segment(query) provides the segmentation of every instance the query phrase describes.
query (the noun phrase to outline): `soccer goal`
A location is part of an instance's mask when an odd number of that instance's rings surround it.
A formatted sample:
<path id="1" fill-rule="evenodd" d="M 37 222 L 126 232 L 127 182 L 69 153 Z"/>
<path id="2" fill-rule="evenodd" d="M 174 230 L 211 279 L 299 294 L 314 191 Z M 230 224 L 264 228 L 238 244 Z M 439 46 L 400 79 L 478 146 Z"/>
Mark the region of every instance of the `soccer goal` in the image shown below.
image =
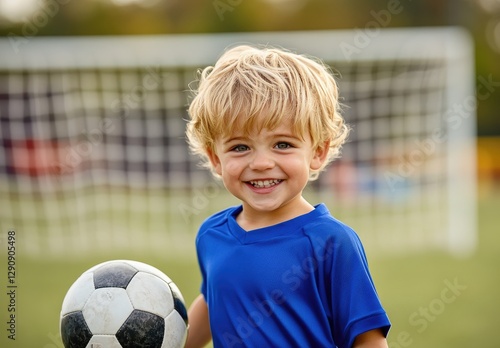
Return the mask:
<path id="1" fill-rule="evenodd" d="M 311 199 L 324 201 L 335 215 L 357 231 L 370 253 L 402 252 L 437 249 L 463 254 L 474 250 L 477 236 L 475 205 L 475 81 L 471 40 L 465 32 L 456 28 L 426 28 L 422 29 L 381 29 L 377 31 L 314 31 L 118 37 L 24 38 L 8 37 L 0 40 L 0 218 L 2 237 L 10 230 L 17 230 L 19 249 L 33 256 L 73 256 L 117 250 L 132 250 L 194 256 L 194 236 L 200 222 L 218 209 L 236 203 L 188 151 L 184 135 L 189 85 L 196 77 L 197 69 L 213 64 L 225 48 L 241 43 L 272 45 L 320 58 L 330 65 L 338 80 L 346 119 L 353 130 L 340 158 L 307 189 Z"/>

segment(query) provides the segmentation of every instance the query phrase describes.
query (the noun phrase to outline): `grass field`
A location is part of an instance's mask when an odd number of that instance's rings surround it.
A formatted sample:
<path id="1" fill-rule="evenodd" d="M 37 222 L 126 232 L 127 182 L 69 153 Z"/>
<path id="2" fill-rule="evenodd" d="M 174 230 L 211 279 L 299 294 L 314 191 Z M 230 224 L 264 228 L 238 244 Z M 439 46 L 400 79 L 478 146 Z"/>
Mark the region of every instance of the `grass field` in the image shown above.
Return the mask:
<path id="1" fill-rule="evenodd" d="M 443 348 L 498 347 L 494 334 L 498 326 L 497 319 L 500 308 L 498 289 L 500 285 L 500 273 L 498 269 L 500 262 L 500 194 L 491 194 L 478 201 L 479 217 L 479 245 L 475 255 L 460 259 L 444 253 L 434 252 L 405 255 L 400 254 L 372 257 L 368 254 L 372 272 L 380 295 L 393 323 L 389 338 L 390 348 L 410 347 Z M 103 257 L 81 258 L 63 261 L 31 259 L 21 252 L 17 255 L 16 324 L 15 341 L 8 338 L 9 321 L 5 249 L 2 245 L 1 279 L 0 314 L 1 322 L 0 347 L 45 348 L 62 347 L 58 330 L 59 313 L 63 297 L 71 284 L 83 271 L 98 263 L 109 259 L 120 258 L 137 259 L 162 269 L 175 281 L 183 293 L 188 305 L 197 294 L 200 279 L 195 258 L 176 262 L 168 257 L 112 253 Z"/>

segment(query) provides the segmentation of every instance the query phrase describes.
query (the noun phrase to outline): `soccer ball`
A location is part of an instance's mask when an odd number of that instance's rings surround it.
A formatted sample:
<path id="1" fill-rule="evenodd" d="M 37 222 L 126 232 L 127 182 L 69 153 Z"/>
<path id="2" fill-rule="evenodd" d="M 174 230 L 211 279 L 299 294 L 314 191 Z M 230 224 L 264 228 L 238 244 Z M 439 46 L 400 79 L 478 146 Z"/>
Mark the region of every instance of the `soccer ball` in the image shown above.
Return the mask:
<path id="1" fill-rule="evenodd" d="M 121 260 L 113 260 L 96 265 L 82 274 L 69 289 L 63 301 L 60 319 L 60 327 L 63 344 L 67 348 L 118 348 L 139 347 L 178 348 L 183 347 L 187 336 L 188 319 L 184 300 L 177 286 L 163 273 L 154 267 L 137 261 Z"/>

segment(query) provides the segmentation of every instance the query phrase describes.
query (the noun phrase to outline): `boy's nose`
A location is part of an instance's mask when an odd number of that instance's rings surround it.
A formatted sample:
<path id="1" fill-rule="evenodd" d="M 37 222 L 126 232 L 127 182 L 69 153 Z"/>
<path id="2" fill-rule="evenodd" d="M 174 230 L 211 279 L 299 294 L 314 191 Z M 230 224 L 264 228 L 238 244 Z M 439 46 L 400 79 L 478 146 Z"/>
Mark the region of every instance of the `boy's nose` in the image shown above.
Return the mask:
<path id="1" fill-rule="evenodd" d="M 264 152 L 260 152 L 256 151 L 253 156 L 249 166 L 252 170 L 263 170 L 270 169 L 274 167 L 275 163 L 272 157 L 268 154 Z"/>

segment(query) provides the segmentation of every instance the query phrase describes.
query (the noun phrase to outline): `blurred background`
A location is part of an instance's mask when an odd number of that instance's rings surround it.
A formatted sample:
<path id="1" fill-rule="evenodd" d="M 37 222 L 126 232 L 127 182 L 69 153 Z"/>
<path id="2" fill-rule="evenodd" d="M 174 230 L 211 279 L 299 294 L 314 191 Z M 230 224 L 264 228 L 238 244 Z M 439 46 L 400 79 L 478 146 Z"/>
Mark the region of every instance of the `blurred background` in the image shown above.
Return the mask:
<path id="1" fill-rule="evenodd" d="M 289 43 L 309 41 L 295 31 L 334 31 L 340 34 L 330 49 L 319 36 L 308 52 L 331 63 L 338 79 L 347 121 L 353 125 L 353 135 L 341 158 L 306 192 L 311 201 L 326 201 L 333 213 L 355 227 L 364 242 L 377 288 L 394 325 L 389 336 L 390 347 L 498 347 L 493 334 L 499 309 L 500 220 L 500 0 L 209 0 L 86 0 L 0 0 L 0 255 L 0 291 L 0 347 L 62 347 L 58 330 L 59 311 L 65 292 L 82 272 L 101 261 L 118 258 L 139 260 L 160 268 L 178 284 L 188 304 L 197 296 L 200 278 L 193 246 L 197 227 L 206 216 L 235 202 L 186 149 L 184 131 L 190 84 L 196 77 L 196 70 L 213 62 L 228 42 L 250 38 L 236 33 L 256 33 L 258 39 Z M 9 339 L 8 252 L 15 230 L 16 256 L 16 339 Z M 407 40 L 384 43 L 377 30 L 459 27 L 464 30 L 449 36 L 426 31 Z M 443 47 L 427 46 L 425 37 Z"/>

